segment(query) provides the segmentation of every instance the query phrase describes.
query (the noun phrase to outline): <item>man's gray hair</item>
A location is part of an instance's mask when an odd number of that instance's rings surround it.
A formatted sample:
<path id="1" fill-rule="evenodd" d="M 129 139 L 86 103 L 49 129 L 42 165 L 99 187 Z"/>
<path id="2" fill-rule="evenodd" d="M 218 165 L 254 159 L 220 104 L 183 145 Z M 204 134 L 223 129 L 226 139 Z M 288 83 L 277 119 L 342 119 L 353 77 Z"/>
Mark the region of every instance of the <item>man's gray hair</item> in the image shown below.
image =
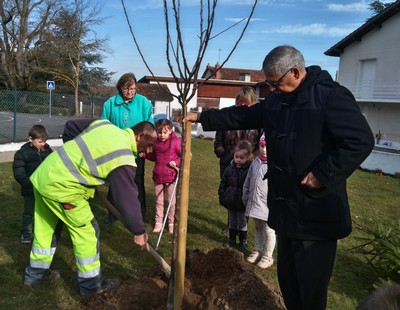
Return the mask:
<path id="1" fill-rule="evenodd" d="M 271 72 L 282 75 L 290 69 L 296 67 L 301 71 L 305 71 L 305 65 L 304 58 L 301 52 L 295 48 L 291 46 L 287 45 L 283 45 L 275 48 L 267 54 L 263 62 L 263 66 L 262 68 L 264 72 L 269 73 Z"/>

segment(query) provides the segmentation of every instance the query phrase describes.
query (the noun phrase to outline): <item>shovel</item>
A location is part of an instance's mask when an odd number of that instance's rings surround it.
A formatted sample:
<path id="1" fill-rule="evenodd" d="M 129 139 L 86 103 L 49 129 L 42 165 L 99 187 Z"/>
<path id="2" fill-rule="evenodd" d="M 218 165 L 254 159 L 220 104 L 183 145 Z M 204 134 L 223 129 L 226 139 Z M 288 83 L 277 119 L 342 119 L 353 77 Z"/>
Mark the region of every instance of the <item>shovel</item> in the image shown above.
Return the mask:
<path id="1" fill-rule="evenodd" d="M 168 278 L 169 277 L 170 277 L 171 272 L 171 268 L 168 264 L 151 246 L 147 241 L 146 245 L 146 249 L 156 260 L 161 266 L 165 272 Z M 96 192 L 97 196 L 112 214 L 119 220 L 123 223 L 124 222 L 120 213 L 109 201 L 101 192 L 96 189 Z"/>

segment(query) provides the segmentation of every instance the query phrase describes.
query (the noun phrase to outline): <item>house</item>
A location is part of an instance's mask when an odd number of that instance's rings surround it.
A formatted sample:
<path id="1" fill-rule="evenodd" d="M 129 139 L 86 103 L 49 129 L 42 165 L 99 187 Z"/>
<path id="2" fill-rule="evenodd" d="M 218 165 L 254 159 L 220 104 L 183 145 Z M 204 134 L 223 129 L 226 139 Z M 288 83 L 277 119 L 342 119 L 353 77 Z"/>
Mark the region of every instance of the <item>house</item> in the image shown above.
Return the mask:
<path id="1" fill-rule="evenodd" d="M 400 1 L 396 1 L 379 14 L 369 19 L 361 26 L 325 52 L 329 56 L 340 57 L 339 68 L 337 78 L 339 83 L 347 87 L 354 95 L 376 138 L 375 150 L 396 153 L 400 153 L 400 64 L 399 60 L 400 50 Z M 399 166 L 396 171 L 400 171 Z"/>
<path id="2" fill-rule="evenodd" d="M 174 98 L 170 95 L 168 85 L 164 84 L 159 85 L 155 84 L 142 83 L 138 82 L 137 85 L 137 92 L 144 96 L 152 102 L 153 108 L 155 114 L 164 113 L 170 105 Z M 115 95 L 117 92 L 116 86 L 102 86 L 100 87 L 93 87 L 92 90 L 95 93 L 101 96 L 102 101 L 98 103 L 99 114 L 101 114 L 102 109 L 105 99 Z"/>
<path id="3" fill-rule="evenodd" d="M 197 81 L 197 90 L 193 98 L 187 104 L 188 110 L 217 108 L 221 108 L 234 105 L 235 101 L 235 97 L 240 88 L 244 86 L 251 86 L 255 88 L 261 98 L 265 97 L 269 90 L 267 87 L 258 87 L 265 79 L 264 73 L 260 70 L 229 68 L 219 67 L 219 64 L 212 66 L 208 64 L 203 74 Z M 157 84 L 157 81 L 166 85 L 174 95 L 179 96 L 175 79 L 173 77 L 151 76 L 145 76 L 137 82 L 144 83 Z M 176 96 L 170 103 L 170 114 L 165 112 L 165 107 L 155 106 L 155 114 L 160 113 L 164 113 L 171 116 L 173 110 L 182 109 Z"/>
<path id="4" fill-rule="evenodd" d="M 199 79 L 200 84 L 198 90 L 197 107 L 202 109 L 221 108 L 234 105 L 235 103 L 235 96 L 242 86 L 250 86 L 255 88 L 260 98 L 264 98 L 268 93 L 269 89 L 265 87 L 258 87 L 265 80 L 265 76 L 262 70 L 230 68 L 220 67 L 218 63 L 215 66 L 207 65 L 200 81 Z"/>
<path id="5" fill-rule="evenodd" d="M 177 86 L 176 81 L 173 77 L 157 76 L 153 76 L 145 76 L 140 79 L 137 83 L 143 84 L 147 84 L 154 85 L 151 87 L 158 87 L 158 83 L 164 85 L 173 95 L 168 103 L 157 102 L 154 106 L 154 114 L 165 114 L 169 117 L 173 116 L 176 113 L 180 113 L 182 108 L 178 100 L 179 93 Z M 194 96 L 187 104 L 188 110 L 196 107 L 197 95 L 196 92 Z M 190 89 L 192 92 L 193 86 Z"/>
<path id="6" fill-rule="evenodd" d="M 171 107 L 171 103 L 173 99 L 167 84 L 159 84 L 137 83 L 137 92 L 143 95 L 152 102 L 154 114 L 158 114 L 165 113 L 168 117 L 172 115 L 169 112 Z"/>

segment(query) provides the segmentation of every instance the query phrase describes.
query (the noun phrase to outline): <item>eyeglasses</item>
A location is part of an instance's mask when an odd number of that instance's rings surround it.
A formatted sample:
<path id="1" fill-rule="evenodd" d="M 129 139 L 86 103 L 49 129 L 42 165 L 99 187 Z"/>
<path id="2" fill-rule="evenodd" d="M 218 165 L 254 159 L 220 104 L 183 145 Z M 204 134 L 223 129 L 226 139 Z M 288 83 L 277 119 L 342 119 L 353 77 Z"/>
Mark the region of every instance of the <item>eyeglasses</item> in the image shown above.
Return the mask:
<path id="1" fill-rule="evenodd" d="M 136 88 L 122 88 L 122 91 L 125 92 L 135 92 L 136 90 Z"/>
<path id="2" fill-rule="evenodd" d="M 293 68 L 293 67 L 289 69 L 275 82 L 272 82 L 264 81 L 264 84 L 268 86 L 269 87 L 277 88 L 280 84 L 282 80 Z"/>

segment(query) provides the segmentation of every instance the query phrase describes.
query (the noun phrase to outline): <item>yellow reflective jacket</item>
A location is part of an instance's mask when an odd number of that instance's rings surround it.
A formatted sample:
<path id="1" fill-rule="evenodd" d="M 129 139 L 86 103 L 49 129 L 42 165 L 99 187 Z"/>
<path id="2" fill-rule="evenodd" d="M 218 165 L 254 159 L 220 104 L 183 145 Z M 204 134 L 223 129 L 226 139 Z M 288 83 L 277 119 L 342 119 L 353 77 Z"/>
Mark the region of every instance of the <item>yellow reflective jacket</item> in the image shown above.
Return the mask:
<path id="1" fill-rule="evenodd" d="M 44 196 L 50 199 L 62 202 L 71 202 L 83 199 L 88 199 L 94 196 L 95 187 L 99 185 L 104 184 L 109 173 L 116 168 L 122 166 L 127 165 L 136 167 L 135 159 L 133 155 L 137 153 L 137 146 L 135 136 L 131 129 L 120 129 L 106 120 L 99 120 L 93 122 L 79 135 L 73 140 L 66 143 L 55 152 L 50 155 L 46 159 L 31 176 L 31 181 L 35 188 Z"/>

